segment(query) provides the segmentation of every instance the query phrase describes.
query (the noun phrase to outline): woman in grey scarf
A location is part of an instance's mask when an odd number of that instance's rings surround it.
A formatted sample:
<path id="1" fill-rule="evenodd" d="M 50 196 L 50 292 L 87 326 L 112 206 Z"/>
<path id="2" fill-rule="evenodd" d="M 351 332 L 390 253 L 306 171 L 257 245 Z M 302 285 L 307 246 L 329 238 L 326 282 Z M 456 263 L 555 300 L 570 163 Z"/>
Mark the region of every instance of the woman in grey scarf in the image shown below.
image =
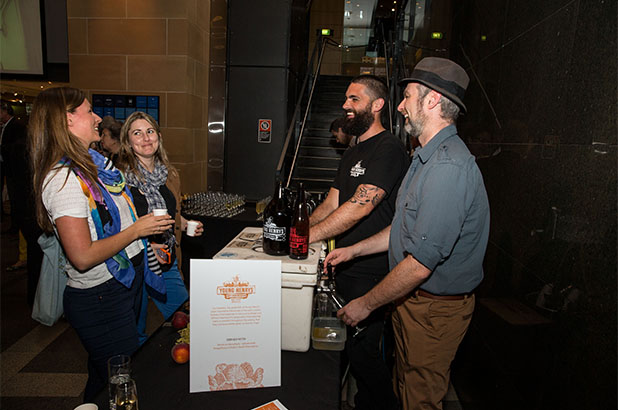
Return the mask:
<path id="1" fill-rule="evenodd" d="M 138 111 L 131 114 L 123 124 L 120 137 L 121 145 L 117 165 L 125 174 L 138 215 L 147 214 L 157 209 L 165 209 L 169 215 L 176 220 L 175 226 L 162 234 L 149 238 L 152 250 L 149 254 L 149 266 L 153 272 L 161 272 L 165 279 L 166 295 L 161 295 L 146 286 L 142 301 L 142 308 L 138 324 L 140 343 L 144 342 L 148 336 L 145 334 L 148 293 L 166 320 L 189 298 L 179 267 L 181 231 L 186 231 L 187 221 L 180 213 L 181 198 L 179 173 L 170 163 L 162 143 L 160 128 L 154 118 L 143 112 Z M 199 221 L 195 235 L 202 235 L 203 225 Z"/>

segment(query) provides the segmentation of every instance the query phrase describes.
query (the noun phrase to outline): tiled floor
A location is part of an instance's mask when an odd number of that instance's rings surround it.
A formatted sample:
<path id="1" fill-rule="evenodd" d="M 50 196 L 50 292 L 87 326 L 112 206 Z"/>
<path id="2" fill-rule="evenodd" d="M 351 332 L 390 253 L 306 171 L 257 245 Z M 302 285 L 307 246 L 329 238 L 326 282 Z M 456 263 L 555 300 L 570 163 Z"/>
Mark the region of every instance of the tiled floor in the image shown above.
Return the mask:
<path id="1" fill-rule="evenodd" d="M 43 326 L 30 318 L 31 310 L 26 301 L 26 287 L 27 281 L 25 269 L 10 272 L 5 269 L 16 262 L 18 257 L 18 235 L 3 233 L 0 236 L 0 317 L 1 321 L 0 346 L 0 409 L 15 410 L 70 410 L 79 405 L 87 377 L 86 363 L 87 355 L 75 333 L 63 318 L 52 327 Z M 149 309 L 147 330 L 151 331 L 161 323 L 162 317 L 151 302 Z M 462 410 L 452 385 L 444 403 L 444 410 Z M 352 409 L 344 402 L 342 409 Z"/>
<path id="2" fill-rule="evenodd" d="M 42 325 L 30 318 L 31 310 L 26 301 L 27 274 L 25 269 L 10 272 L 5 269 L 16 262 L 18 258 L 18 236 L 14 234 L 2 233 L 0 237 L 0 370 L 0 409 L 15 410 L 70 410 L 82 403 L 81 398 L 87 377 L 86 361 L 87 355 L 75 333 L 63 318 L 52 327 Z M 162 317 L 155 308 L 149 311 L 148 330 L 155 328 L 161 323 Z M 2 217 L 2 228 L 6 230 L 7 216 Z"/>
<path id="3" fill-rule="evenodd" d="M 0 237 L 1 258 L 0 263 L 0 315 L 1 319 L 0 358 L 1 385 L 0 407 L 8 409 L 72 409 L 81 402 L 80 396 L 86 379 L 86 354 L 79 341 L 66 322 L 62 320 L 52 327 L 43 326 L 31 319 L 29 307 L 26 302 L 26 286 L 27 282 L 25 269 L 10 272 L 5 269 L 16 262 L 18 257 L 18 235 L 2 233 Z"/>

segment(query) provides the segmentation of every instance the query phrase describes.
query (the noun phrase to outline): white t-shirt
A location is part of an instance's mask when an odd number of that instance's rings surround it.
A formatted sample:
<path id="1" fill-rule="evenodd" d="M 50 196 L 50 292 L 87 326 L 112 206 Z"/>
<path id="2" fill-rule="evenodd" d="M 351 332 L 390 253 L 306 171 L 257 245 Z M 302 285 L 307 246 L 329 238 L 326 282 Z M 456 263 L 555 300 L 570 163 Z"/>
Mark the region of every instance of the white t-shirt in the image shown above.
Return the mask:
<path id="1" fill-rule="evenodd" d="M 92 242 L 97 240 L 96 229 L 91 215 L 87 197 L 83 193 L 81 185 L 74 173 L 70 171 L 68 167 L 63 167 L 56 172 L 56 167 L 46 176 L 43 186 L 42 201 L 55 228 L 55 220 L 61 217 L 66 216 L 78 218 L 87 218 Z M 84 272 L 79 271 L 67 260 L 66 270 L 69 278 L 67 284 L 71 287 L 83 289 L 94 287 L 107 281 L 112 277 L 106 266 L 105 261 Z M 133 224 L 130 208 L 125 198 L 119 195 L 111 195 L 119 211 L 121 219 L 121 231 Z M 142 240 L 136 240 L 128 245 L 125 249 L 129 258 L 133 257 L 143 250 Z M 69 175 L 67 180 L 67 172 Z"/>

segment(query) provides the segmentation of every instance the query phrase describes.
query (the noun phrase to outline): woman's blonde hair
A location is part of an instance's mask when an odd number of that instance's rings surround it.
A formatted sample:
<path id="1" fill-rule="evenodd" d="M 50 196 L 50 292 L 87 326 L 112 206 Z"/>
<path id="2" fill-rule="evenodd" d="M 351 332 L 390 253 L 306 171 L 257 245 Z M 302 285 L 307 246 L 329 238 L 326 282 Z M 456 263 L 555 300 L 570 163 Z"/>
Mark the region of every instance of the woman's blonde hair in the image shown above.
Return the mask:
<path id="1" fill-rule="evenodd" d="M 42 229 L 47 232 L 51 232 L 53 227 L 42 201 L 43 184 L 46 176 L 55 168 L 61 169 L 56 165 L 64 157 L 71 168 L 79 170 L 95 187 L 97 179 L 97 168 L 83 144 L 75 135 L 70 132 L 68 126 L 67 113 L 73 113 L 87 98 L 85 93 L 79 89 L 68 87 L 57 87 L 42 91 L 37 97 L 33 105 L 28 126 L 30 158 L 30 165 L 32 170 L 37 220 Z"/>
<path id="2" fill-rule="evenodd" d="M 118 154 L 118 158 L 115 165 L 123 172 L 129 172 L 135 174 L 138 178 L 143 180 L 144 177 L 139 170 L 138 165 L 139 160 L 133 151 L 131 145 L 129 132 L 132 124 L 136 121 L 141 119 L 146 121 L 153 127 L 157 134 L 159 145 L 155 153 L 155 157 L 168 169 L 168 173 L 177 173 L 176 169 L 170 164 L 167 154 L 163 146 L 163 142 L 159 125 L 155 119 L 150 115 L 140 111 L 135 111 L 125 121 L 122 126 L 120 134 L 120 140 L 121 146 Z"/>

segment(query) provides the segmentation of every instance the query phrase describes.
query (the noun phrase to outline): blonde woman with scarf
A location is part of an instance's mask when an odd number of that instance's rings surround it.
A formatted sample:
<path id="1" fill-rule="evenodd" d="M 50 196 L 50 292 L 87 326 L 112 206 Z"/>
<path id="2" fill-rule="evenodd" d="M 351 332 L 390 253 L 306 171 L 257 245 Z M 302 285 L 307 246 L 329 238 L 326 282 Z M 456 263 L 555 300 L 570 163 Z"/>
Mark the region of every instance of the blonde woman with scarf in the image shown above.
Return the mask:
<path id="1" fill-rule="evenodd" d="M 180 250 L 179 241 L 182 231 L 186 230 L 187 221 L 180 213 L 181 204 L 179 175 L 177 170 L 170 164 L 163 146 L 159 125 L 153 117 L 143 112 L 138 111 L 131 114 L 123 124 L 120 137 L 121 145 L 117 165 L 124 173 L 134 199 L 138 215 L 143 215 L 151 212 L 155 209 L 166 209 L 168 214 L 176 221 L 175 227 L 168 230 L 162 234 L 149 238 L 153 251 L 149 256 L 148 264 L 154 272 L 160 272 L 165 280 L 166 294 L 162 295 L 147 285 L 143 293 L 141 314 L 138 323 L 138 330 L 141 344 L 148 338 L 145 332 L 148 298 L 149 294 L 166 320 L 188 299 L 188 293 L 179 269 Z M 200 221 L 195 235 L 201 235 L 204 229 Z"/>

